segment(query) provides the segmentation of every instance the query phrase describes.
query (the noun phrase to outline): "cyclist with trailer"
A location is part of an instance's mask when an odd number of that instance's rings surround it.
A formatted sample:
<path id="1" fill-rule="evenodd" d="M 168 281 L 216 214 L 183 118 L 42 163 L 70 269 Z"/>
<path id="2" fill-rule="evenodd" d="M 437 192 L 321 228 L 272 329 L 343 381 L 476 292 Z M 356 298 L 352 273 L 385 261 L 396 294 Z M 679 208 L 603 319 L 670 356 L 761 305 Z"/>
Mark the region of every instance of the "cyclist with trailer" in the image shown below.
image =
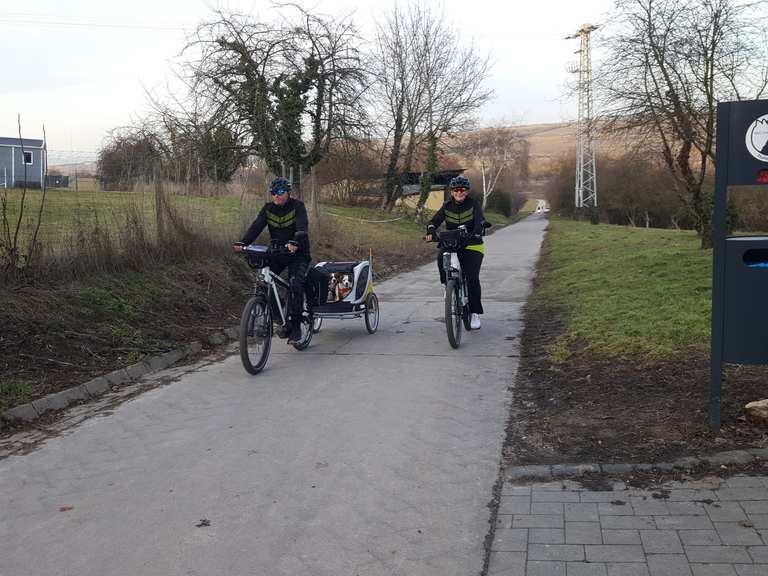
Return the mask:
<path id="1" fill-rule="evenodd" d="M 483 312 L 479 275 L 484 255 L 484 246 L 482 236 L 485 221 L 480 203 L 470 195 L 470 182 L 465 176 L 457 176 L 451 180 L 449 186 L 451 197 L 437 212 L 428 223 L 426 241 L 432 241 L 437 229 L 445 222 L 447 230 L 455 230 L 464 227 L 468 233 L 467 244 L 457 252 L 462 271 L 466 279 L 469 295 L 469 310 L 471 314 L 470 326 L 472 330 L 481 328 L 480 316 Z M 437 261 L 441 283 L 445 286 L 446 276 L 443 266 L 442 250 L 438 250 Z"/>
<path id="2" fill-rule="evenodd" d="M 266 203 L 257 216 L 240 242 L 232 246 L 236 252 L 241 252 L 259 236 L 266 226 L 269 230 L 272 246 L 284 247 L 288 250 L 283 254 L 277 254 L 272 257 L 269 268 L 278 275 L 286 268 L 288 273 L 289 292 L 287 305 L 290 327 L 288 338 L 289 343 L 299 342 L 301 338 L 301 322 L 304 294 L 304 285 L 310 261 L 310 247 L 308 233 L 308 219 L 304 203 L 290 196 L 291 184 L 286 178 L 275 178 L 270 185 L 270 191 L 272 202 Z"/>

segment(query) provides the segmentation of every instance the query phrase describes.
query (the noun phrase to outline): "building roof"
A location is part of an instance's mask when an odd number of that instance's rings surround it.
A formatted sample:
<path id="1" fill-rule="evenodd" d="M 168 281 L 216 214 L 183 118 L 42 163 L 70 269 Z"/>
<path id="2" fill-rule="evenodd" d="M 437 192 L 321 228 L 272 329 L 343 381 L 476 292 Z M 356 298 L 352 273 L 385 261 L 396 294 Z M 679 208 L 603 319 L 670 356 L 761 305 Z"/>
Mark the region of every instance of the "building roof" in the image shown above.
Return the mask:
<path id="1" fill-rule="evenodd" d="M 20 147 L 21 145 L 19 138 L 7 137 L 0 137 L 0 146 L 9 146 Z M 35 148 L 43 148 L 43 140 L 33 139 L 27 139 L 22 139 L 24 147 Z"/>

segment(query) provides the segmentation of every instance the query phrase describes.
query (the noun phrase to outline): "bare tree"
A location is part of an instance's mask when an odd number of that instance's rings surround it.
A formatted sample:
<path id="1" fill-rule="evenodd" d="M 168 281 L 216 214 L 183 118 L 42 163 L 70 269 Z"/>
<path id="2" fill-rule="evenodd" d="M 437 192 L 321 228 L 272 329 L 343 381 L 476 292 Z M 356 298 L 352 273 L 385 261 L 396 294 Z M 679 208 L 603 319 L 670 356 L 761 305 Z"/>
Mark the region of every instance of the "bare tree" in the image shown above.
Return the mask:
<path id="1" fill-rule="evenodd" d="M 190 83 L 197 94 L 210 103 L 221 117 L 240 127 L 247 138 L 248 151 L 261 157 L 273 173 L 288 175 L 295 170 L 298 177 L 297 187 L 300 191 L 302 177 L 328 153 L 333 142 L 363 130 L 366 125 L 362 96 L 365 91 L 366 73 L 359 46 L 360 40 L 351 19 L 344 16 L 338 18 L 315 15 L 294 4 L 279 5 L 281 20 L 269 23 L 260 22 L 246 15 L 216 11 L 214 19 L 201 25 L 186 48 L 187 53 L 196 52 L 199 56 L 188 63 Z"/>
<path id="2" fill-rule="evenodd" d="M 480 170 L 482 189 L 482 205 L 485 210 L 489 199 L 494 193 L 501 176 L 510 173 L 516 168 L 519 178 L 527 178 L 527 166 L 529 146 L 527 140 L 512 128 L 497 126 L 466 133 L 460 136 L 452 147 L 463 156 L 473 161 Z"/>
<path id="3" fill-rule="evenodd" d="M 703 189 L 715 157 L 716 101 L 760 96 L 765 93 L 768 69 L 761 37 L 760 15 L 765 6 L 764 2 L 748 3 L 737 0 L 616 0 L 611 34 L 604 40 L 609 52 L 594 78 L 607 130 L 629 130 L 639 139 L 658 141 L 664 163 L 673 175 L 678 194 L 692 212 L 704 248 L 711 245 L 710 203 Z"/>

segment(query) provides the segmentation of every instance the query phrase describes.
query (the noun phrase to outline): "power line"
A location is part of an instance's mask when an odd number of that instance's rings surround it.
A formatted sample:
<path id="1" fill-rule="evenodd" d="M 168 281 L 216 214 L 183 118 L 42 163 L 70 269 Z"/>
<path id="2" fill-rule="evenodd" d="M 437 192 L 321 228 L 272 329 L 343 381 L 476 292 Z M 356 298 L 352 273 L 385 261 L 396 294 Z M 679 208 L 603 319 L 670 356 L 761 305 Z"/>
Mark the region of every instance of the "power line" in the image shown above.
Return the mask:
<path id="1" fill-rule="evenodd" d="M 194 28 L 197 24 L 191 24 L 186 28 L 177 24 L 173 25 L 165 22 L 157 22 L 112 18 L 107 18 L 52 16 L 24 13 L 5 12 L 0 12 L 0 22 L 12 24 L 49 26 L 70 28 L 89 29 L 121 30 L 128 31 L 183 31 L 187 29 Z"/>

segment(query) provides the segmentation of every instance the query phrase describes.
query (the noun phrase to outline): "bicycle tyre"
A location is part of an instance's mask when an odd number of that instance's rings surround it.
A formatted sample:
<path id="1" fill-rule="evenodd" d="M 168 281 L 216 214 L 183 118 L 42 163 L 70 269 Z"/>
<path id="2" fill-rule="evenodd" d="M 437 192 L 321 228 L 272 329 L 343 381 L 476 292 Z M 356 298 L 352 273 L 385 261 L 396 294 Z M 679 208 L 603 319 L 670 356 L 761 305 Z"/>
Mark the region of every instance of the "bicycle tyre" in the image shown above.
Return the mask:
<path id="1" fill-rule="evenodd" d="M 461 342 L 462 332 L 461 305 L 459 295 L 459 291 L 454 280 L 448 280 L 446 284 L 445 303 L 445 320 L 448 339 L 450 344 L 454 349 L 459 347 Z"/>
<path id="2" fill-rule="evenodd" d="M 375 293 L 370 293 L 366 298 L 365 304 L 366 306 L 364 318 L 366 328 L 369 334 L 373 334 L 378 330 L 380 315 L 380 310 L 378 298 Z"/>
<path id="3" fill-rule="evenodd" d="M 292 342 L 291 344 L 295 349 L 300 351 L 306 349 L 310 345 L 314 331 L 314 319 L 311 314 L 305 313 L 302 318 L 301 325 L 302 339 L 298 342 Z"/>
<path id="4" fill-rule="evenodd" d="M 246 371 L 254 376 L 262 371 L 267 362 L 271 348 L 272 330 L 272 320 L 270 307 L 266 303 L 263 298 L 253 297 L 246 302 L 241 316 L 239 337 L 241 361 Z M 258 317 L 261 317 L 262 330 L 260 335 L 255 324 Z"/>

